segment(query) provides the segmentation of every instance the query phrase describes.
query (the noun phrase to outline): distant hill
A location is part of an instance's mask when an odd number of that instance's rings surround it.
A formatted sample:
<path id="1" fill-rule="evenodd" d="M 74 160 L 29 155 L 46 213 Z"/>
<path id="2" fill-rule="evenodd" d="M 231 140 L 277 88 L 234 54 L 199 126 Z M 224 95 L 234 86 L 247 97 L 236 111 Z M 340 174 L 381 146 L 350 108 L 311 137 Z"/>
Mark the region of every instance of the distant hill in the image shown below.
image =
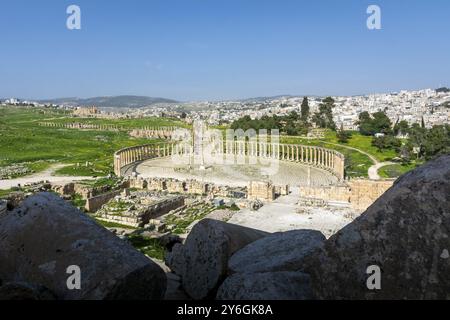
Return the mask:
<path id="1" fill-rule="evenodd" d="M 238 101 L 245 102 L 258 102 L 267 101 L 276 100 L 284 98 L 291 98 L 295 96 L 289 95 L 277 95 L 277 96 L 259 97 L 247 98 L 238 100 Z"/>
<path id="2" fill-rule="evenodd" d="M 169 99 L 154 97 L 125 95 L 121 96 L 95 97 L 83 99 L 79 98 L 64 98 L 44 100 L 38 101 L 41 103 L 50 103 L 62 105 L 83 106 L 109 107 L 122 108 L 139 108 L 149 106 L 160 103 L 177 103 L 177 101 Z"/>
<path id="3" fill-rule="evenodd" d="M 436 89 L 437 94 L 438 93 L 441 92 L 447 93 L 448 92 L 450 92 L 450 89 L 445 87 L 440 88 Z"/>

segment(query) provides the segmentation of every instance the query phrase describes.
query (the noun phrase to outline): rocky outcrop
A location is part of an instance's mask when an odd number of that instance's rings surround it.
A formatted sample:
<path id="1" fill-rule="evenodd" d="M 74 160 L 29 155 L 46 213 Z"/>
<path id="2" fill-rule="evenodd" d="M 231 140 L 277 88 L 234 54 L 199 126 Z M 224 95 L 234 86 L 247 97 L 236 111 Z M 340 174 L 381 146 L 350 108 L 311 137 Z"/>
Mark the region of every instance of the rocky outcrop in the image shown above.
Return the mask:
<path id="1" fill-rule="evenodd" d="M 227 274 L 227 267 L 228 261 L 232 254 L 250 243 L 268 235 L 267 233 L 260 231 L 223 222 L 218 220 L 204 219 L 195 225 L 186 240 L 184 245 L 175 245 L 171 253 L 166 256 L 166 264 L 176 273 L 181 276 L 182 281 L 182 285 L 187 294 L 194 299 L 201 299 L 214 296 L 217 288 Z"/>
<path id="2" fill-rule="evenodd" d="M 217 295 L 217 299 L 222 300 L 303 300 L 312 299 L 312 295 L 310 283 L 310 276 L 301 272 L 269 272 L 265 273 L 236 274 L 227 278 L 219 289 Z"/>
<path id="3" fill-rule="evenodd" d="M 322 247 L 325 240 L 325 236 L 321 232 L 313 230 L 294 230 L 292 231 L 275 233 L 251 243 L 242 249 L 236 252 L 230 259 L 228 265 L 230 272 L 245 273 L 251 273 L 281 271 L 298 271 L 304 269 L 305 263 L 309 256 L 317 250 Z"/>
<path id="4" fill-rule="evenodd" d="M 22 282 L 13 282 L 0 286 L 0 300 L 56 300 L 56 296 L 47 288 L 43 286 Z"/>
<path id="5" fill-rule="evenodd" d="M 449 299 L 450 276 L 450 154 L 429 162 L 415 170 L 404 175 L 380 198 L 357 219 L 326 241 L 323 250 L 312 259 L 309 271 L 312 277 L 313 290 L 316 297 L 324 299 Z M 366 269 L 372 265 L 379 266 L 381 273 L 381 289 L 368 290 L 367 281 L 375 272 Z"/>
<path id="6" fill-rule="evenodd" d="M 97 224 L 94 220 L 65 202 L 55 194 L 42 193 L 26 199 L 18 208 L 0 217 L 0 278 L 4 283 L 13 282 L 31 283 L 47 288 L 59 299 L 158 299 L 163 297 L 166 286 L 166 278 L 164 272 L 154 263 L 127 243 Z M 73 273 L 67 273 L 68 267 L 74 265 L 80 268 L 81 289 L 70 290 L 67 285 L 67 280 Z"/>

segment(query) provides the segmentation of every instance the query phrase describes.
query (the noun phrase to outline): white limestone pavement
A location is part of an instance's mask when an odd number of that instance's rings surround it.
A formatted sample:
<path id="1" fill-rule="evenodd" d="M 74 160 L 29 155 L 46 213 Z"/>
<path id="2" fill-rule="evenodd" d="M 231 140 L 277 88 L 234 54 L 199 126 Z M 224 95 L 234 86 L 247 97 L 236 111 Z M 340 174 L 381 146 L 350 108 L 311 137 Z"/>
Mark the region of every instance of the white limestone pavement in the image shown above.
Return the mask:
<path id="1" fill-rule="evenodd" d="M 297 212 L 300 207 L 297 204 L 299 197 L 299 188 L 292 188 L 292 194 L 280 197 L 273 202 L 267 203 L 257 211 L 253 211 L 249 209 L 244 209 L 236 213 L 228 222 L 239 225 L 272 233 L 301 229 L 306 229 L 317 230 L 321 232 L 328 238 L 353 220 L 347 215 L 352 209 L 333 207 L 303 207 L 308 212 L 301 214 Z"/>

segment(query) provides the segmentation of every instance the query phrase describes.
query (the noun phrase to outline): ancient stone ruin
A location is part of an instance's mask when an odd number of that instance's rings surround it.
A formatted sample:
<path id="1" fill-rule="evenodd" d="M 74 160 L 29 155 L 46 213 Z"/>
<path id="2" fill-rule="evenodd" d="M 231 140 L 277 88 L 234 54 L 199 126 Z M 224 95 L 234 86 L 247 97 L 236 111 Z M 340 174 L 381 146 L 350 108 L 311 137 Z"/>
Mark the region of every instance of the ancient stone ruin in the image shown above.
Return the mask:
<path id="1" fill-rule="evenodd" d="M 194 299 L 392 299 L 447 299 L 450 284 L 450 154 L 433 160 L 401 177 L 360 216 L 328 239 L 316 230 L 296 230 L 272 234 L 213 219 L 204 219 L 195 224 L 185 240 L 172 246 L 166 253 L 165 262 L 161 267 L 110 232 L 96 224 L 91 218 L 70 206 L 55 194 L 43 193 L 27 198 L 19 207 L 0 215 L 0 299 L 132 299 L 153 299 L 179 297 Z M 77 264 L 84 273 L 82 290 L 67 290 L 67 266 Z M 370 274 L 369 270 L 379 270 L 381 282 L 380 288 L 369 286 Z"/>

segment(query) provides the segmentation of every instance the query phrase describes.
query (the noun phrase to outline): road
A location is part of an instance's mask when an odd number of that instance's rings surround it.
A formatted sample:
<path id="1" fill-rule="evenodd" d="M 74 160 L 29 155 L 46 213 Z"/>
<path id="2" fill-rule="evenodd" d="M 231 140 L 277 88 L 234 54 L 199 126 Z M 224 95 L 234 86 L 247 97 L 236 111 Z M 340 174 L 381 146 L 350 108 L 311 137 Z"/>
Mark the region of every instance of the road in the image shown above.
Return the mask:
<path id="1" fill-rule="evenodd" d="M 74 181 L 95 179 L 93 177 L 77 176 L 58 176 L 54 175 L 55 171 L 67 165 L 63 164 L 56 164 L 41 172 L 35 173 L 34 174 L 18 178 L 6 180 L 0 180 L 0 189 L 4 189 L 6 190 L 19 185 L 23 186 L 24 185 L 30 183 L 36 183 L 42 181 L 48 181 L 53 184 L 64 184 L 69 183 Z"/>
<path id="2" fill-rule="evenodd" d="M 369 157 L 373 163 L 373 165 L 368 169 L 368 173 L 369 179 L 374 180 L 380 180 L 381 178 L 378 173 L 378 170 L 382 167 L 388 165 L 395 164 L 392 162 L 380 162 L 372 155 L 366 152 L 356 148 L 339 144 L 328 142 L 321 140 L 321 142 L 328 144 L 337 146 L 345 148 L 356 151 Z"/>

